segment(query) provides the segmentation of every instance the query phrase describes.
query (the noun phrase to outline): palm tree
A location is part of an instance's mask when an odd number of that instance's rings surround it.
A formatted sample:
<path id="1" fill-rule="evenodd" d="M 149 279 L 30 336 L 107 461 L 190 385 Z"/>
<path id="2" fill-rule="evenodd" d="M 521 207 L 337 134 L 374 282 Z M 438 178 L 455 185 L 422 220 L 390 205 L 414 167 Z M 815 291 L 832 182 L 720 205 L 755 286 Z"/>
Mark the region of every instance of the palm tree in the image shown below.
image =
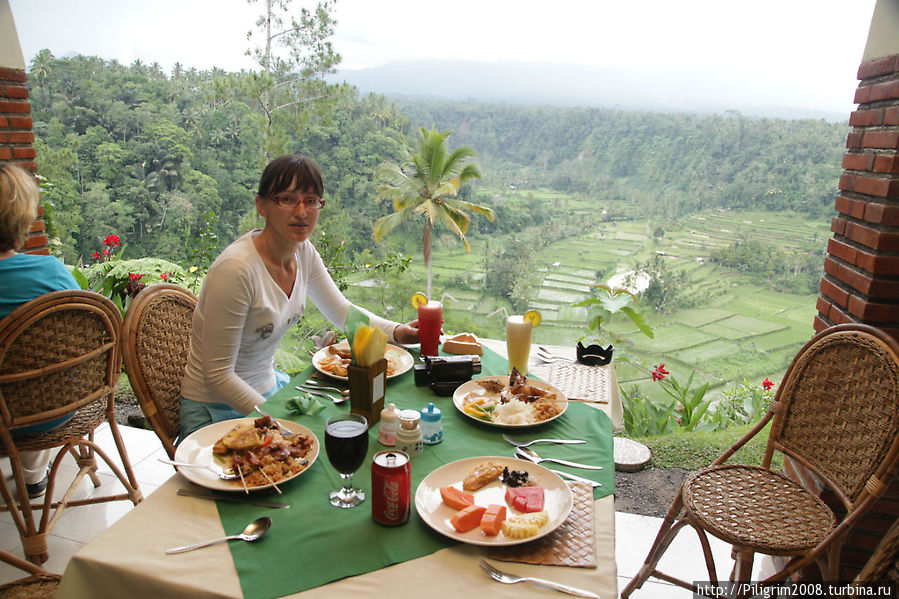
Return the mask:
<path id="1" fill-rule="evenodd" d="M 378 219 L 373 226 L 374 240 L 378 242 L 399 225 L 420 215 L 424 220 L 422 246 L 424 262 L 427 270 L 427 295 L 431 298 L 431 231 L 437 222 L 443 223 L 459 236 L 468 252 L 470 247 L 465 235 L 471 220 L 470 212 L 481 213 L 493 222 L 494 214 L 492 209 L 457 198 L 458 191 L 465 182 L 482 177 L 478 167 L 471 162 L 476 153 L 466 145 L 448 153 L 446 139 L 452 132 L 437 132 L 435 127 L 430 131 L 421 127 L 415 150 L 403 139 L 408 157 L 403 164 L 385 163 L 378 167 L 375 178 L 379 180 L 377 198 L 392 200 L 394 212 Z"/>
<path id="2" fill-rule="evenodd" d="M 47 49 L 41 49 L 32 60 L 30 67 L 30 73 L 42 87 L 52 70 L 52 62 L 54 58 L 53 54 Z"/>

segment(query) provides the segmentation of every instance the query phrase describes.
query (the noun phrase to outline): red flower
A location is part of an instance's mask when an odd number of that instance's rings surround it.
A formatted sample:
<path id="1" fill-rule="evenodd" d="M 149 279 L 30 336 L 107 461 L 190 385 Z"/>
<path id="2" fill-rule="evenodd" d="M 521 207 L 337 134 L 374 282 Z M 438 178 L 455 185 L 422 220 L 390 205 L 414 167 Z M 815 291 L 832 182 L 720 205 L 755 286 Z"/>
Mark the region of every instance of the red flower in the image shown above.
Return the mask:
<path id="1" fill-rule="evenodd" d="M 666 375 L 670 374 L 665 368 L 665 363 L 656 366 L 652 373 L 652 377 L 653 381 L 660 381 L 664 379 Z"/>
<path id="2" fill-rule="evenodd" d="M 104 245 L 109 246 L 117 245 L 116 246 L 120 245 L 120 238 L 114 234 L 109 234 L 103 241 Z"/>
<path id="3" fill-rule="evenodd" d="M 129 278 L 131 282 L 135 282 L 142 278 L 145 275 L 141 274 L 133 273 L 129 273 Z"/>
<path id="4" fill-rule="evenodd" d="M 170 273 L 166 272 L 160 274 L 160 277 L 163 281 L 167 281 L 168 276 L 169 278 Z"/>
<path id="5" fill-rule="evenodd" d="M 95 260 L 99 260 L 101 256 L 100 252 L 98 251 L 97 251 L 93 253 L 92 256 Z"/>
<path id="6" fill-rule="evenodd" d="M 107 248 L 103 248 L 102 253 L 102 254 L 104 257 L 109 255 L 109 249 Z"/>
<path id="7" fill-rule="evenodd" d="M 774 384 L 770 379 L 766 377 L 766 378 L 762 383 L 763 389 L 767 391 L 773 388 Z"/>

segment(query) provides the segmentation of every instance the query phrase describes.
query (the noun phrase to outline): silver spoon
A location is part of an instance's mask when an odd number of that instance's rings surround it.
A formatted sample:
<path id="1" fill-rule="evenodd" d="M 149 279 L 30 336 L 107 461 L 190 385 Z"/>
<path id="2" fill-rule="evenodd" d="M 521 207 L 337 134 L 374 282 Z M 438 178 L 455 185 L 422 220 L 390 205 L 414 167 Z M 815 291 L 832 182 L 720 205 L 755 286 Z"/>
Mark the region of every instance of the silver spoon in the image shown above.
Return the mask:
<path id="1" fill-rule="evenodd" d="M 195 464 L 170 460 L 162 458 L 158 458 L 159 461 L 163 463 L 179 467 L 198 468 L 202 468 L 208 470 L 223 480 L 234 480 L 240 478 L 239 474 L 232 471 L 218 470 L 208 465 L 200 464 Z"/>
<path id="2" fill-rule="evenodd" d="M 262 517 L 255 520 L 246 526 L 242 533 L 212 540 L 164 550 L 166 554 L 170 554 L 181 553 L 195 549 L 225 542 L 231 540 L 241 540 L 249 542 L 253 542 L 261 538 L 272 525 L 272 520 L 268 517 Z"/>

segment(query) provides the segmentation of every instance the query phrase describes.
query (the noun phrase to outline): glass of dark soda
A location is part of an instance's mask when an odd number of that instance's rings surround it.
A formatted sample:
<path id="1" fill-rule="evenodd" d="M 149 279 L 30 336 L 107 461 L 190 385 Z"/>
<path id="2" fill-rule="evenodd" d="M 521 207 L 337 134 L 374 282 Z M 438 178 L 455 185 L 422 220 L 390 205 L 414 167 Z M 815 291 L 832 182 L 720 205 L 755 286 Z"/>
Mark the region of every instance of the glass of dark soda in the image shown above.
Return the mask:
<path id="1" fill-rule="evenodd" d="M 330 504 L 340 508 L 352 508 L 362 503 L 366 499 L 363 490 L 353 487 L 353 476 L 365 460 L 368 448 L 368 420 L 360 414 L 349 413 L 332 416 L 327 420 L 325 430 L 325 447 L 330 463 L 338 472 L 342 480 L 342 487 L 330 493 Z"/>

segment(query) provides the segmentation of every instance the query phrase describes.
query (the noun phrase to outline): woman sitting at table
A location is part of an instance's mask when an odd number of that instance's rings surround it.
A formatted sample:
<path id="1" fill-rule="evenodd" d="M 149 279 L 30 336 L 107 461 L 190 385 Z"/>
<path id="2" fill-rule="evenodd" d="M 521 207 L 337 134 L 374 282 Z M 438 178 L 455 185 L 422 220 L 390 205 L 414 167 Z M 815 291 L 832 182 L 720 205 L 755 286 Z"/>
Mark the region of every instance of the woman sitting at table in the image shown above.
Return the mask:
<path id="1" fill-rule="evenodd" d="M 300 153 L 275 158 L 263 171 L 255 201 L 256 209 L 265 221 L 263 229 L 249 232 L 230 244 L 212 264 L 205 280 L 194 315 L 188 360 L 182 386 L 179 442 L 192 432 L 211 423 L 247 415 L 288 382 L 288 376 L 273 367 L 274 354 L 287 330 L 301 319 L 308 296 L 328 320 L 342 329 L 351 304 L 340 292 L 330 276 L 318 252 L 309 240 L 324 202 L 322 177 L 316 161 Z M 397 343 L 414 343 L 418 341 L 417 321 L 402 325 L 370 314 L 371 325 L 380 328 Z"/>
<path id="2" fill-rule="evenodd" d="M 0 165 L 0 319 L 5 317 L 19 306 L 37 297 L 54 291 L 80 288 L 63 263 L 53 256 L 16 253 L 15 249 L 24 246 L 30 227 L 37 217 L 40 192 L 33 176 L 21 168 L 11 165 Z M 48 482 L 48 466 L 52 450 L 21 452 L 20 457 L 29 498 L 36 498 L 44 495 Z M 12 434 L 27 432 L 41 432 L 58 427 L 72 416 L 68 415 L 58 420 L 12 430 Z"/>

